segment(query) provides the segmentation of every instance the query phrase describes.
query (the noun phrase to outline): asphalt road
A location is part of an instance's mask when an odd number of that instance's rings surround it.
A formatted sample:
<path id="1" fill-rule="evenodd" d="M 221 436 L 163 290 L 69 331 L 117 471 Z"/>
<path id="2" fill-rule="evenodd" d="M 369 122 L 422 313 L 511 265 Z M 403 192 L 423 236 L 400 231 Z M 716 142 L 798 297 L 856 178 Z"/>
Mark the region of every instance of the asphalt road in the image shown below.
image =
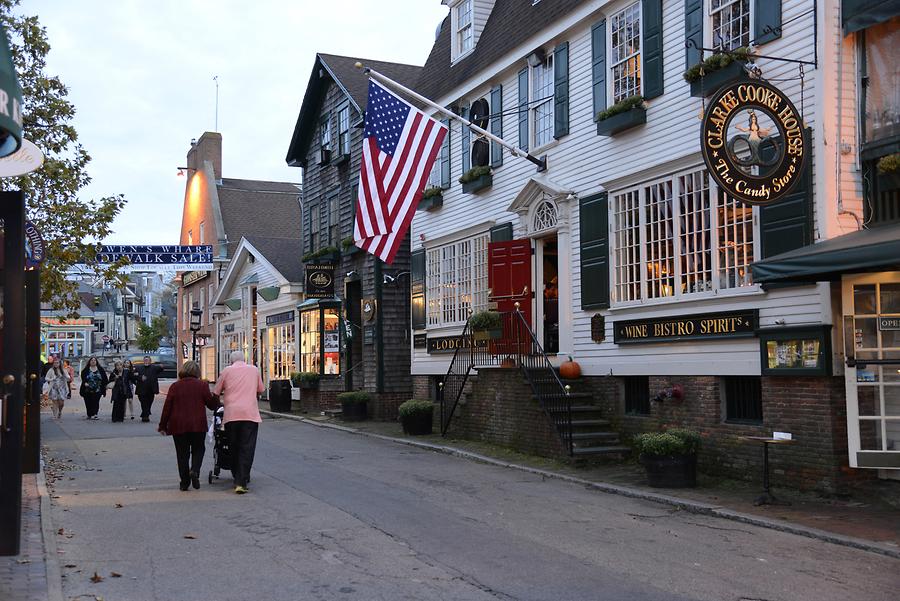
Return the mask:
<path id="1" fill-rule="evenodd" d="M 44 439 L 51 472 L 56 472 L 53 506 L 65 598 L 141 601 L 244 600 L 509 600 L 574 601 L 579 600 L 842 601 L 895 600 L 900 589 L 900 561 L 807 538 L 678 511 L 652 503 L 604 494 L 558 481 L 287 420 L 267 420 L 262 424 L 250 495 L 234 495 L 229 478 L 187 493 L 179 491 L 172 440 L 155 433 L 155 423 L 109 424 L 107 402 L 98 421 L 80 420 L 81 413 L 67 413 L 60 423 L 43 416 Z M 210 444 L 203 472 L 213 467 Z M 89 581 L 96 571 L 102 582 Z"/>

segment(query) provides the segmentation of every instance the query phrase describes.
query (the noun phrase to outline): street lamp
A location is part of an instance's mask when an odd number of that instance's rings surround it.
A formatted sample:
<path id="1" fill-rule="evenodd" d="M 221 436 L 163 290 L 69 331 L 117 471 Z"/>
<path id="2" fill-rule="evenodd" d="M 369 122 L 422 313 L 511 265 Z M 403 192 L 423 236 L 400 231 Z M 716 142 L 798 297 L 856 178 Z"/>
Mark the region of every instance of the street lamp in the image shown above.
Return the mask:
<path id="1" fill-rule="evenodd" d="M 190 330 L 192 333 L 192 358 L 195 362 L 198 360 L 197 351 L 197 333 L 201 328 L 201 324 L 203 311 L 199 308 L 193 308 L 190 312 Z"/>

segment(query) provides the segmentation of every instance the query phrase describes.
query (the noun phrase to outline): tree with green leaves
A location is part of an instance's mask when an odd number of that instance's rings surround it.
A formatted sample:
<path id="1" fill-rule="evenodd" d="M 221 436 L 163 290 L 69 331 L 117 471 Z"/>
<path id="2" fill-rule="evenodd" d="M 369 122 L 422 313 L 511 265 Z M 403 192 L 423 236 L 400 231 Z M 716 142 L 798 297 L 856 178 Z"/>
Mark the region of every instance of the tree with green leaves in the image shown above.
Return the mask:
<path id="1" fill-rule="evenodd" d="M 66 310 L 74 316 L 80 306 L 76 283 L 66 279 L 67 270 L 74 264 L 85 264 L 95 275 L 117 287 L 125 284 L 119 272 L 120 264 L 104 265 L 97 263 L 97 243 L 111 233 L 111 224 L 126 202 L 122 194 L 93 200 L 81 198 L 78 192 L 91 182 L 87 167 L 91 158 L 80 142 L 72 122 L 76 109 L 68 99 L 68 89 L 59 77 L 46 73 L 46 58 L 50 48 L 46 29 L 41 26 L 37 16 L 24 16 L 15 12 L 20 0 L 0 0 L 0 21 L 8 36 L 15 67 L 23 93 L 23 134 L 44 153 L 45 160 L 41 168 L 25 176 L 0 179 L 0 189 L 7 190 L 19 189 L 25 194 L 28 218 L 40 230 L 46 245 L 46 256 L 41 275 L 42 301 L 50 303 L 57 310 Z"/>
<path id="2" fill-rule="evenodd" d="M 164 316 L 156 316 L 151 321 L 150 326 L 141 321 L 137 326 L 136 344 L 140 350 L 145 352 L 154 351 L 159 347 L 160 340 L 169 335 L 169 326 L 168 319 Z"/>

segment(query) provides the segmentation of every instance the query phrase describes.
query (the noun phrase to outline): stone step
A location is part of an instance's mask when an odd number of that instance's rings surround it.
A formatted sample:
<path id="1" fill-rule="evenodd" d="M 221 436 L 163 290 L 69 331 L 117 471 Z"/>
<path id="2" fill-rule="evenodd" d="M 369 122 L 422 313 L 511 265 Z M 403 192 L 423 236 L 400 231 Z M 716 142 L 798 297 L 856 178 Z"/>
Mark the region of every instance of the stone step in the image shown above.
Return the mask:
<path id="1" fill-rule="evenodd" d="M 610 426 L 610 421 L 606 419 L 572 419 L 572 428 L 587 427 L 606 427 Z"/>
<path id="2" fill-rule="evenodd" d="M 615 432 L 603 431 L 595 431 L 591 432 L 576 432 L 572 434 L 572 438 L 574 441 L 595 440 L 605 440 L 609 442 L 618 442 L 619 435 Z"/>
<path id="3" fill-rule="evenodd" d="M 571 393 L 568 395 L 562 392 L 556 392 L 542 395 L 546 398 L 559 399 L 568 398 L 574 401 L 592 401 L 594 396 L 589 393 Z M 539 400 L 538 395 L 533 395 L 534 400 Z"/>
<path id="4" fill-rule="evenodd" d="M 574 456 L 579 457 L 620 454 L 621 455 L 626 455 L 631 452 L 631 448 L 626 446 L 618 445 L 612 445 L 608 446 L 582 447 L 573 449 Z"/>

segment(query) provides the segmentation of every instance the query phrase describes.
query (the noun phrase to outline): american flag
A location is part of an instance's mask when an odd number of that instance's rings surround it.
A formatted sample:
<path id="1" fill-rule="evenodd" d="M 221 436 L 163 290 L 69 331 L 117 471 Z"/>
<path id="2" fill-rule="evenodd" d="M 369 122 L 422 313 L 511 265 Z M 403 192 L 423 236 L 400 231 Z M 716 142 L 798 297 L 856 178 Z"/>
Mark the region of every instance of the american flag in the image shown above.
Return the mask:
<path id="1" fill-rule="evenodd" d="M 354 243 L 359 247 L 391 264 L 406 233 L 422 194 L 424 186 L 447 131 L 446 127 L 405 102 L 375 82 L 370 80 L 369 85 L 358 191 L 356 218 L 354 229 Z"/>

